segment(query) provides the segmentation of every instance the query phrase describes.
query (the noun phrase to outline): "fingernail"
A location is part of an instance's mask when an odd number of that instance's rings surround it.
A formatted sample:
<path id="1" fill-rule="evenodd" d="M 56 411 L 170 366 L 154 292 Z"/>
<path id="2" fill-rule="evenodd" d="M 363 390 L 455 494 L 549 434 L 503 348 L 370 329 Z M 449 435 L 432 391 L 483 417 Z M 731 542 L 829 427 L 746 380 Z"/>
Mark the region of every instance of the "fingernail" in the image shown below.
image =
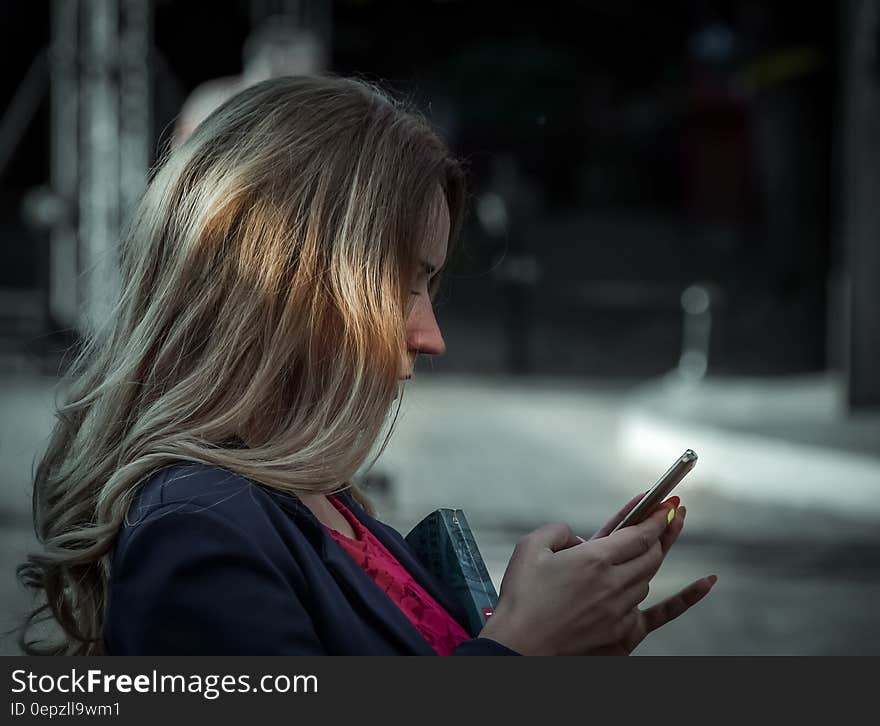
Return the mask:
<path id="1" fill-rule="evenodd" d="M 681 515 L 683 521 L 685 517 L 687 512 L 686 507 L 683 505 L 679 507 L 679 511 Z"/>
<path id="2" fill-rule="evenodd" d="M 718 579 L 716 575 L 709 575 L 707 579 L 709 580 L 712 585 L 713 585 L 717 582 L 717 578 Z"/>
<path id="3" fill-rule="evenodd" d="M 675 509 L 674 507 L 669 510 L 667 517 L 667 524 L 671 523 L 675 516 Z"/>

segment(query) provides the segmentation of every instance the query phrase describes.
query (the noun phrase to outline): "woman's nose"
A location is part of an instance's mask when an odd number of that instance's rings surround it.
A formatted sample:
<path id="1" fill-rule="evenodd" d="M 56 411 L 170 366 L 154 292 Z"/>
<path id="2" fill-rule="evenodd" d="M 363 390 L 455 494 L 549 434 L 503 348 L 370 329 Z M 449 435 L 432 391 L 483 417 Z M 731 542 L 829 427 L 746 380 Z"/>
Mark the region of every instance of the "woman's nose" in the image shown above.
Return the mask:
<path id="1" fill-rule="evenodd" d="M 433 330 L 429 331 L 424 331 L 414 337 L 412 345 L 410 346 L 413 351 L 423 354 L 436 355 L 441 355 L 445 353 L 446 348 L 445 343 L 439 329 L 435 326 Z"/>
<path id="2" fill-rule="evenodd" d="M 414 315 L 408 337 L 408 347 L 413 352 L 432 355 L 442 355 L 446 350 L 446 346 L 431 306 L 428 305 Z"/>

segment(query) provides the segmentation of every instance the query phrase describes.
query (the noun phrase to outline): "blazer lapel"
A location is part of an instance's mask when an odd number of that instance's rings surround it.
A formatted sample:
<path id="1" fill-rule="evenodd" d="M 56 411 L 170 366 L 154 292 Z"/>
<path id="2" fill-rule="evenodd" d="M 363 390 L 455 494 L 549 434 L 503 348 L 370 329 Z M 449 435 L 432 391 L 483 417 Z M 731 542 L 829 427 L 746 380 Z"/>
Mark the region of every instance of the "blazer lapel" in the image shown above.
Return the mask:
<path id="1" fill-rule="evenodd" d="M 461 627 L 474 638 L 477 634 L 471 632 L 462 606 L 449 588 L 435 578 L 431 573 L 427 571 L 407 546 L 406 542 L 387 526 L 370 516 L 347 491 L 339 495 L 343 502 L 388 550 L 423 588 L 456 620 Z"/>
<path id="2" fill-rule="evenodd" d="M 435 651 L 403 612 L 375 582 L 332 537 L 309 509 L 293 496 L 278 492 L 277 496 L 283 498 L 289 511 L 293 507 L 300 527 L 315 546 L 328 570 L 353 603 L 366 615 L 372 616 L 377 623 L 407 651 L 415 655 L 437 655 Z M 387 536 L 381 538 L 369 521 L 370 517 L 347 496 L 343 501 L 363 524 L 387 547 Z M 415 576 L 407 563 L 401 560 L 401 564 Z M 389 547 L 389 551 L 398 556 L 396 552 Z"/>

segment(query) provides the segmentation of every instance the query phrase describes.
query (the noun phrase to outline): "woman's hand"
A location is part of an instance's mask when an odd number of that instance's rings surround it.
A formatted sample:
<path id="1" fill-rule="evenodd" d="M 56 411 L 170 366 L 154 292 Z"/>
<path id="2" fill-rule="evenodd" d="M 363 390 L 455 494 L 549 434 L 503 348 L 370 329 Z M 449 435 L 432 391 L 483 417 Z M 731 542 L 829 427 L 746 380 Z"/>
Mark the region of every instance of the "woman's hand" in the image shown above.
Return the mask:
<path id="1" fill-rule="evenodd" d="M 651 632 L 680 616 L 709 593 L 717 580 L 717 576 L 711 575 L 692 583 L 674 595 L 644 610 L 634 608 L 631 619 L 632 623 L 630 630 L 619 640 L 591 651 L 590 655 L 629 655 L 642 641 Z M 687 509 L 679 504 L 679 497 L 673 497 L 667 501 L 676 507 L 676 515 L 664 532 L 660 539 L 662 552 L 664 558 L 682 530 Z M 593 535 L 590 541 L 606 537 L 640 499 L 644 494 L 639 494 L 628 503 L 605 525 Z"/>
<path id="2" fill-rule="evenodd" d="M 490 638 L 524 655 L 583 655 L 605 646 L 618 647 L 643 627 L 637 606 L 648 595 L 648 584 L 664 559 L 661 539 L 668 526 L 667 518 L 672 506 L 667 501 L 642 523 L 625 528 L 611 535 L 585 541 L 575 536 L 568 526 L 562 523 L 547 524 L 522 538 L 517 544 L 502 581 L 497 606 L 479 636 Z"/>
<path id="3" fill-rule="evenodd" d="M 644 639 L 648 634 L 681 615 L 707 595 L 717 580 L 716 576 L 711 575 L 694 582 L 676 594 L 644 610 L 634 609 L 629 631 L 616 642 L 597 648 L 587 654 L 591 655 L 629 655 Z"/>

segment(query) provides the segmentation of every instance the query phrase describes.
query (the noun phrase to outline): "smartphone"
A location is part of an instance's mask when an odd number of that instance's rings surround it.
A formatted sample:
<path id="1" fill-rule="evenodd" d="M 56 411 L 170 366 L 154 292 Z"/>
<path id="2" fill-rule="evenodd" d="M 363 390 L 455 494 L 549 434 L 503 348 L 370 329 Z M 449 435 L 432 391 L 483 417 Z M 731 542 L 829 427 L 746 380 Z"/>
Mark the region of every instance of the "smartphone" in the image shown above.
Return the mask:
<path id="1" fill-rule="evenodd" d="M 673 489 L 694 467 L 698 458 L 696 453 L 689 448 L 679 457 L 667 471 L 613 530 L 612 534 L 621 528 L 642 522 L 670 493 Z"/>

